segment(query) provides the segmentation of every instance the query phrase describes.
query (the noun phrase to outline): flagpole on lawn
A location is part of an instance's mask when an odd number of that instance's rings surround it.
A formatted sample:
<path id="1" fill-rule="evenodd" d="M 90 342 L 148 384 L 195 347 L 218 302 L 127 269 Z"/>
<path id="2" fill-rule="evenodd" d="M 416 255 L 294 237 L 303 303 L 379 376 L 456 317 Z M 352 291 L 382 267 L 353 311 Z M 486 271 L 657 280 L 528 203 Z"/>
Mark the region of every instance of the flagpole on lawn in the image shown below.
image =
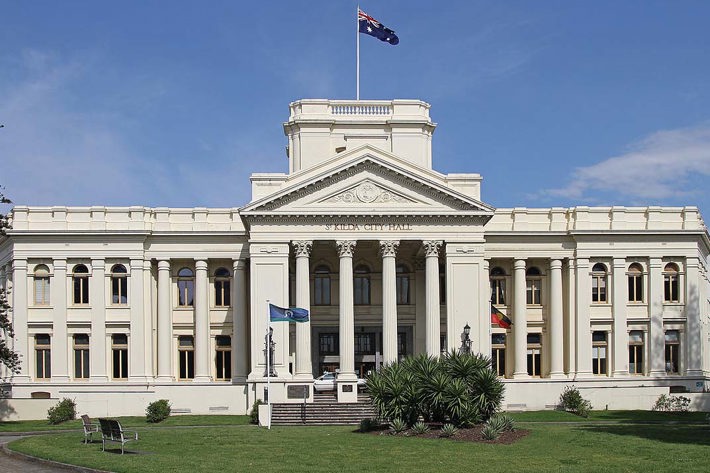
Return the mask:
<path id="1" fill-rule="evenodd" d="M 356 100 L 359 101 L 360 97 L 360 47 L 359 24 L 359 5 L 358 3 L 356 14 Z"/>
<path id="2" fill-rule="evenodd" d="M 267 429 L 270 430 L 271 426 L 271 395 L 270 391 L 271 363 L 270 357 L 271 345 L 271 339 L 270 335 L 271 331 L 270 303 L 269 298 L 266 301 L 268 322 L 267 326 L 266 335 L 266 359 L 267 367 L 266 365 L 267 383 L 267 396 L 268 416 L 268 420 Z"/>

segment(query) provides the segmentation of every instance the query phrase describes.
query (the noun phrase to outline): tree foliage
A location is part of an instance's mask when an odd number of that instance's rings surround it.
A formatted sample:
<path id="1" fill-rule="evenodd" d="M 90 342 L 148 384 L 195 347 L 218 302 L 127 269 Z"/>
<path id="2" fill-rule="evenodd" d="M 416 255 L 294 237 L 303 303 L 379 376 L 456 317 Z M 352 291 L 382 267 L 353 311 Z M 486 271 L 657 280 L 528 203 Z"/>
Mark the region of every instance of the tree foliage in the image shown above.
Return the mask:
<path id="1" fill-rule="evenodd" d="M 10 316 L 11 308 L 8 302 L 5 287 L 0 287 L 0 365 L 4 365 L 10 373 L 15 373 L 19 372 L 20 361 L 18 354 L 11 349 L 9 342 L 14 336 Z M 0 213 L 0 240 L 6 233 L 6 229 L 10 228 L 10 224 L 8 216 L 4 213 Z M 10 204 L 12 202 L 2 192 L 3 188 L 0 186 L 0 205 Z"/>

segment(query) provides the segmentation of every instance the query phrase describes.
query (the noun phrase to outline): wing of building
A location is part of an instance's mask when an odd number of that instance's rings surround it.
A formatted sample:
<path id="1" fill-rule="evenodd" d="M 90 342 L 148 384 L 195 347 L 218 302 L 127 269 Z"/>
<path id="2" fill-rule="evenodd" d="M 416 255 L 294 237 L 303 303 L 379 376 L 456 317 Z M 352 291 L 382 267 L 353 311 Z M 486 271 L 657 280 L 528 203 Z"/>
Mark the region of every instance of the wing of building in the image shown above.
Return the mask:
<path id="1" fill-rule="evenodd" d="M 556 403 L 563 388 L 574 383 L 596 406 L 648 408 L 659 395 L 670 391 L 699 392 L 710 388 L 708 232 L 696 207 L 597 207 L 496 209 L 483 202 L 480 174 L 443 174 L 433 170 L 432 137 L 436 125 L 430 118 L 428 104 L 417 100 L 369 101 L 302 100 L 292 103 L 284 128 L 288 141 L 288 174 L 252 174 L 252 201 L 240 208 L 52 207 L 14 207 L 11 232 L 0 243 L 0 282 L 9 289 L 15 333 L 13 348 L 22 355 L 21 369 L 6 386 L 16 417 L 45 416 L 47 398 L 74 397 L 82 410 L 95 415 L 141 415 L 150 401 L 165 398 L 180 412 L 246 414 L 269 380 L 271 401 L 302 402 L 302 386 L 308 387 L 310 403 L 313 379 L 325 371 L 338 371 L 335 394 L 341 403 L 357 400 L 357 381 L 382 364 L 420 353 L 435 355 L 447 350 L 470 350 L 491 356 L 493 365 L 506 384 L 505 408 L 539 409 Z M 276 323 L 268 345 L 268 303 L 310 309 L 309 323 Z M 508 329 L 491 322 L 492 305 L 513 322 Z"/>

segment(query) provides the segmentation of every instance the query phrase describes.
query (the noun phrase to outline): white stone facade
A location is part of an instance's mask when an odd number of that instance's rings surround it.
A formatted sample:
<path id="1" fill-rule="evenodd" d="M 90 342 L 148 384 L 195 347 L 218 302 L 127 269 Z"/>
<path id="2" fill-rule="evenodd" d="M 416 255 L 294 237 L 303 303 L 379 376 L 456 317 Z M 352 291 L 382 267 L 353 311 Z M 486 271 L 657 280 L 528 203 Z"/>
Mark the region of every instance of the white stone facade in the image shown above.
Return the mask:
<path id="1" fill-rule="evenodd" d="M 342 403 L 356 400 L 356 378 L 402 356 L 461 348 L 463 326 L 470 326 L 471 350 L 492 356 L 507 386 L 505 406 L 514 409 L 538 409 L 555 404 L 563 387 L 572 384 L 586 391 L 597 407 L 645 408 L 670 387 L 699 393 L 710 388 L 710 312 L 708 274 L 709 234 L 696 207 L 495 209 L 482 202 L 480 174 L 441 174 L 432 169 L 432 123 L 428 104 L 417 100 L 359 101 L 302 100 L 292 103 L 284 129 L 288 140 L 289 174 L 253 174 L 252 201 L 242 208 L 204 209 L 77 207 L 14 207 L 11 232 L 0 243 L 0 283 L 9 288 L 15 332 L 14 347 L 22 356 L 21 372 L 11 378 L 11 395 L 26 417 L 28 397 L 76 398 L 80 409 L 94 415 L 142 414 L 148 402 L 166 397 L 180 413 L 247 413 L 255 399 L 265 396 L 267 303 L 311 309 L 311 322 L 300 324 L 273 323 L 275 377 L 270 378 L 272 401 L 301 402 L 299 396 L 290 396 L 288 386 L 308 386 L 323 369 L 339 369 L 337 397 Z M 514 321 L 508 330 L 491 323 L 491 295 L 497 309 Z"/>

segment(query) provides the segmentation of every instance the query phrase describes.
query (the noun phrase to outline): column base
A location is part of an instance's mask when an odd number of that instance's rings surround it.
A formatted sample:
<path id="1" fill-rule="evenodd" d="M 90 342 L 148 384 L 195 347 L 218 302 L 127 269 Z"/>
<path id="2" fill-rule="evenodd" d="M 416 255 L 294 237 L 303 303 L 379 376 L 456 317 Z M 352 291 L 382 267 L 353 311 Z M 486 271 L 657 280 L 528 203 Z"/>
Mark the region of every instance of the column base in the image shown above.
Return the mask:
<path id="1" fill-rule="evenodd" d="M 667 374 L 665 370 L 653 370 L 649 372 L 649 376 L 652 377 L 665 377 Z"/>
<path id="2" fill-rule="evenodd" d="M 628 377 L 629 375 L 628 371 L 622 370 L 616 370 L 612 372 L 612 377 L 617 378 Z"/>
<path id="3" fill-rule="evenodd" d="M 567 379 L 568 377 L 565 373 L 560 371 L 561 372 L 551 372 L 549 376 L 549 379 Z"/>
<path id="4" fill-rule="evenodd" d="M 590 371 L 584 371 L 582 372 L 576 372 L 574 376 L 574 380 L 581 379 L 588 379 L 595 378 L 595 375 Z"/>
<path id="5" fill-rule="evenodd" d="M 156 378 L 156 382 L 173 382 L 174 380 L 175 379 L 171 376 L 161 375 Z"/>
<path id="6" fill-rule="evenodd" d="M 337 384 L 337 399 L 339 403 L 356 403 L 358 400 L 358 391 L 356 379 L 355 378 L 355 382 L 345 381 L 338 379 Z"/>
<path id="7" fill-rule="evenodd" d="M 109 380 L 108 376 L 92 376 L 91 375 L 90 380 L 92 383 L 105 383 L 109 382 Z"/>
<path id="8" fill-rule="evenodd" d="M 195 376 L 195 377 L 193 380 L 194 383 L 207 383 L 212 382 L 212 379 L 208 376 Z"/>
<path id="9" fill-rule="evenodd" d="M 529 379 L 532 377 L 526 372 L 518 372 L 513 374 L 513 379 Z"/>
<path id="10" fill-rule="evenodd" d="M 293 376 L 293 380 L 296 381 L 301 381 L 305 382 L 310 381 L 312 382 L 314 379 L 313 375 L 310 373 L 298 373 Z"/>

